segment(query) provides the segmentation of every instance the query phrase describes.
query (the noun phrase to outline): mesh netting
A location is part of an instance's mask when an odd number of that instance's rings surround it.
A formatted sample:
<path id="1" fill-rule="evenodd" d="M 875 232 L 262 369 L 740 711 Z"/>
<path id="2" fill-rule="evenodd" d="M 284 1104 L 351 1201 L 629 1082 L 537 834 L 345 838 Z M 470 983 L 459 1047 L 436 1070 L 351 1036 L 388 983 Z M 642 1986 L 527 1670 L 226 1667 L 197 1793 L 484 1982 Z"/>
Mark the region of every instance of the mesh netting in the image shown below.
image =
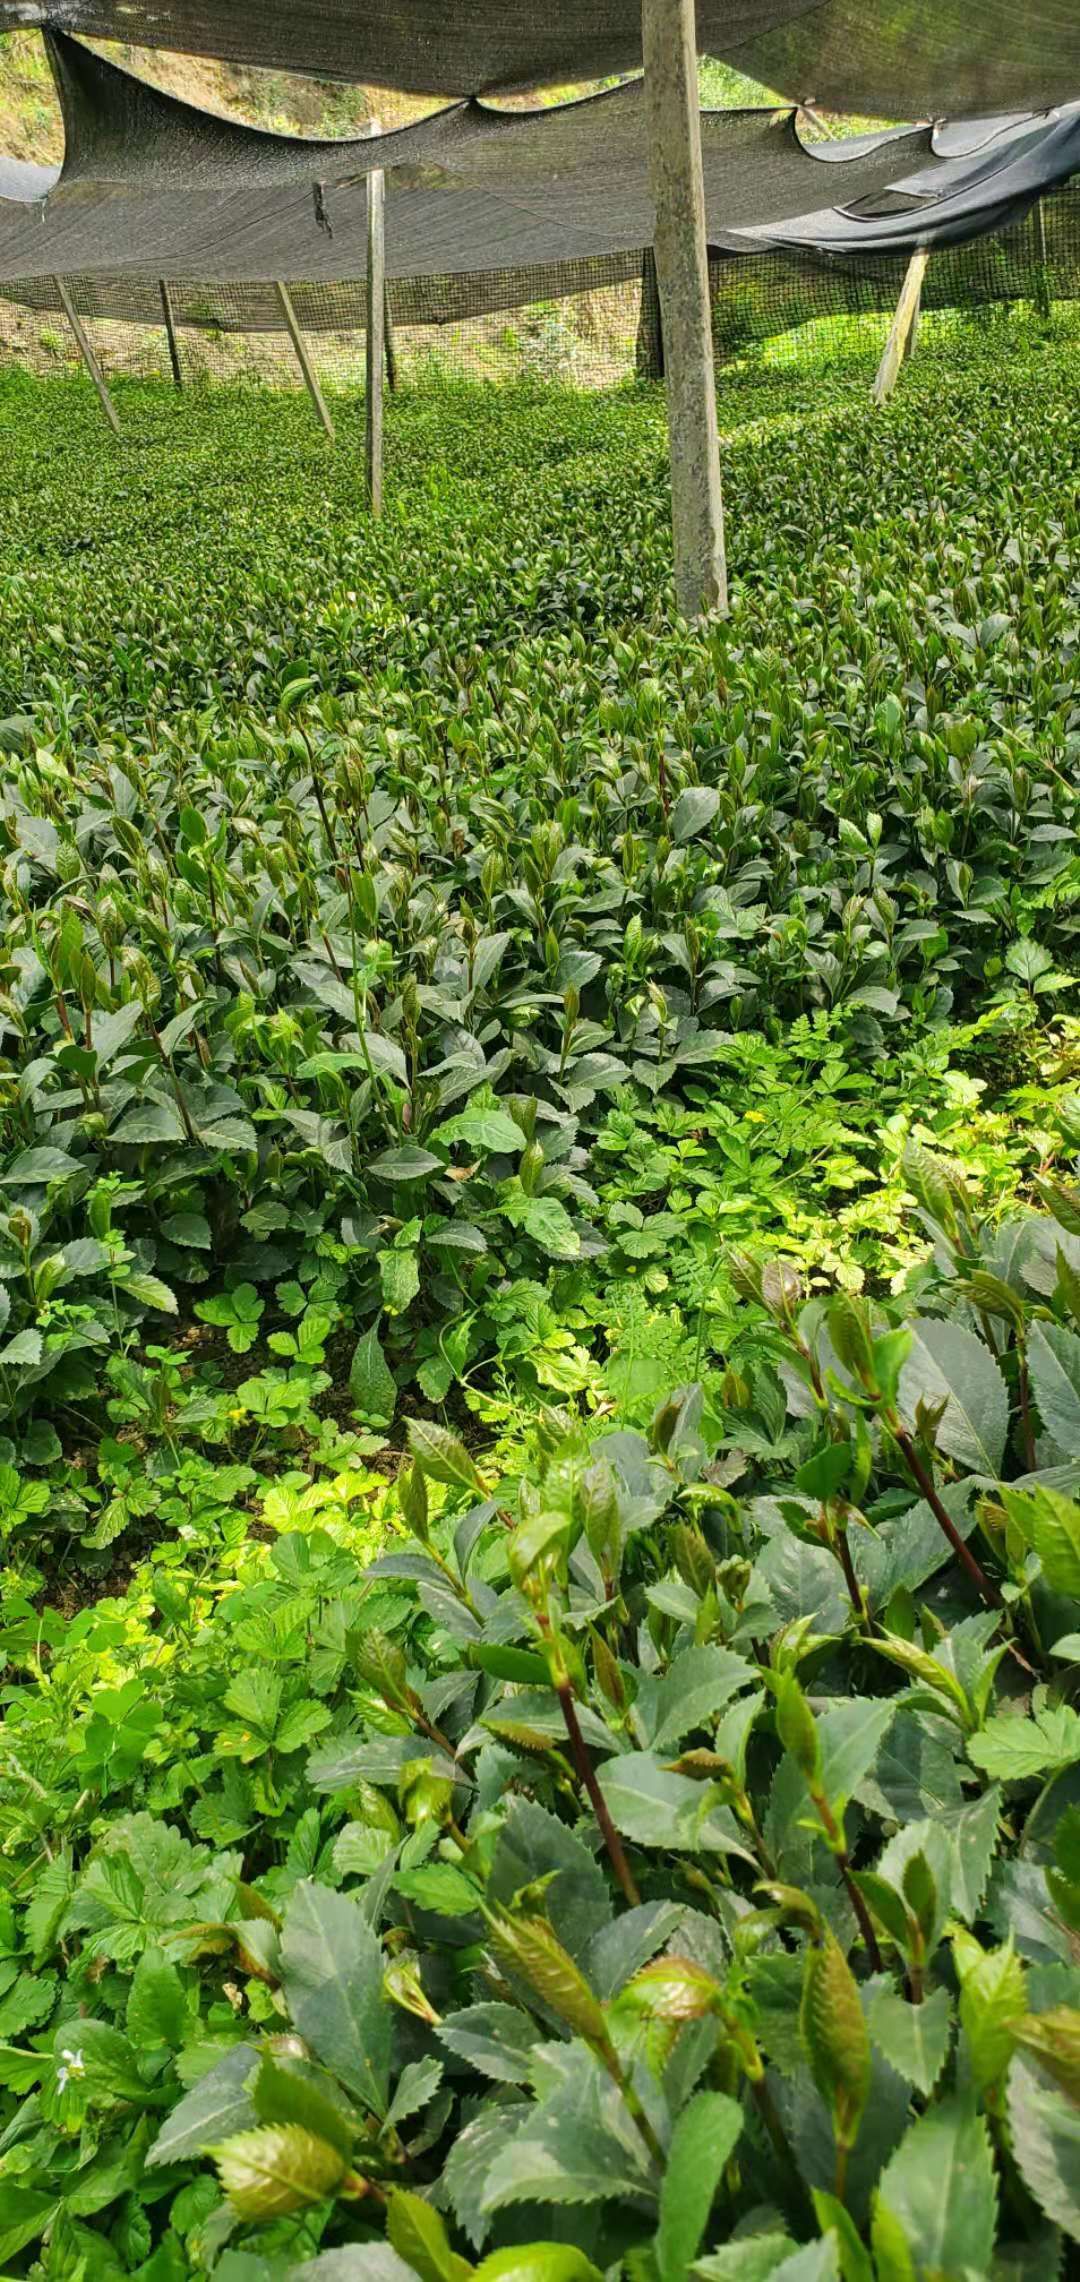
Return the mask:
<path id="1" fill-rule="evenodd" d="M 404 305 L 407 322 L 445 321 L 581 290 L 592 281 L 589 264 L 633 255 L 655 235 L 643 81 L 631 81 L 572 101 L 514 111 L 475 102 L 456 104 L 388 133 L 328 142 L 262 132 L 169 96 L 70 39 L 51 38 L 50 55 L 63 109 L 65 153 L 59 169 L 0 161 L 0 279 L 76 273 L 114 282 L 96 314 L 147 320 L 127 295 L 130 280 L 342 284 L 364 276 L 368 255 L 369 178 L 383 179 L 385 275 L 411 291 Z M 1080 174 L 1080 102 L 1053 112 L 804 140 L 796 110 L 765 106 L 707 109 L 699 116 L 706 236 L 729 255 L 808 251 L 857 261 L 970 241 L 1008 226 L 1039 197 Z M 421 279 L 437 282 L 425 302 Z"/>
<path id="2" fill-rule="evenodd" d="M 642 58 L 641 0 L 421 0 L 223 0 L 0 0 L 0 31 L 39 23 L 59 30 L 400 88 L 447 94 L 593 80 L 636 69 Z M 811 98 L 828 110 L 885 117 L 941 116 L 1044 107 L 1073 94 L 1080 72 L 1080 12 L 1070 0 L 863 0 L 697 0 L 698 47 L 796 102 Z"/>
<path id="3" fill-rule="evenodd" d="M 893 311 L 904 276 L 906 261 L 896 255 L 862 261 L 810 259 L 772 253 L 751 261 L 713 257 L 711 264 L 715 346 L 721 359 L 747 346 L 816 322 L 846 319 Z M 922 294 L 926 310 L 984 311 L 996 303 L 1031 302 L 1040 310 L 1080 299 L 1080 185 L 1072 185 L 1041 201 L 1032 211 L 1000 232 L 960 246 L 938 249 L 929 260 Z"/>
<path id="4" fill-rule="evenodd" d="M 394 375 L 403 385 L 458 378 L 498 382 L 530 379 L 597 387 L 663 374 L 662 341 L 652 255 L 637 253 L 463 280 L 453 277 L 395 281 L 388 291 Z M 757 355 L 879 351 L 906 269 L 902 256 L 861 261 L 772 252 L 752 257 L 711 254 L 710 265 L 714 339 L 719 365 Z M 923 309 L 975 320 L 1016 303 L 1046 316 L 1080 304 L 1080 183 L 1058 191 L 999 234 L 932 254 L 923 290 Z M 174 283 L 170 295 L 184 379 L 303 386 L 274 286 Z M 64 281 L 107 376 L 168 374 L 170 369 L 159 280 L 133 278 L 105 282 L 77 276 Z M 323 386 L 345 390 L 363 386 L 365 288 L 362 282 L 298 284 L 290 288 L 293 307 Z M 0 300 L 0 359 L 50 371 L 78 359 L 53 279 L 19 280 Z"/>

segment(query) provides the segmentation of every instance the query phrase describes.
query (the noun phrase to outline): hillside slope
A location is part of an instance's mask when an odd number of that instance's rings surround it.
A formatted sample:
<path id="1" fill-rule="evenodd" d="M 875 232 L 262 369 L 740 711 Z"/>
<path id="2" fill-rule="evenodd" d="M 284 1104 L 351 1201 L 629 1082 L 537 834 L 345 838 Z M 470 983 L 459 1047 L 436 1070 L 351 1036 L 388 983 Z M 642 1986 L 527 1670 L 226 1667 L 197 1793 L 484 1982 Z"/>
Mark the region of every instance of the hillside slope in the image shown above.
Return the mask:
<path id="1" fill-rule="evenodd" d="M 433 101 L 381 89 L 290 74 L 253 70 L 165 51 L 89 42 L 164 90 L 207 109 L 269 129 L 303 134 L 345 137 L 358 131 L 373 117 L 386 127 L 398 127 L 436 107 Z M 60 159 L 63 141 L 59 109 L 40 33 L 28 31 L 0 37 L 0 153 L 43 162 Z M 703 58 L 701 69 L 702 101 L 715 106 L 734 106 L 770 100 L 768 92 L 725 66 Z M 585 91 L 582 87 L 546 91 L 543 101 Z"/>
<path id="2" fill-rule="evenodd" d="M 402 125 L 433 107 L 424 100 L 388 91 L 285 74 L 249 70 L 164 51 L 94 43 L 100 52 L 116 59 L 166 91 L 215 112 L 267 128 L 303 134 L 345 136 L 359 131 L 372 116 L 389 126 Z M 26 30 L 0 38 L 0 150 L 9 156 L 46 162 L 60 159 L 63 141 L 59 109 L 40 33 Z"/>

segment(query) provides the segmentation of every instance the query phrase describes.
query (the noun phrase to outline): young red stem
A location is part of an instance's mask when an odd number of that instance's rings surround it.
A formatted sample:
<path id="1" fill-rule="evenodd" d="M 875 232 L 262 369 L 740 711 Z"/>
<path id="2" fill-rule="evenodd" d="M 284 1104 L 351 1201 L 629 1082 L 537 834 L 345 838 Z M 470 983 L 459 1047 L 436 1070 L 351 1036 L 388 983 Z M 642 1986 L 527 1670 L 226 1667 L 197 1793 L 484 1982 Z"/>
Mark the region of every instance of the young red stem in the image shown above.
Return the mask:
<path id="1" fill-rule="evenodd" d="M 568 1682 L 557 1689 L 576 1770 L 592 1805 L 614 1872 L 625 1898 L 632 1908 L 640 1905 L 640 1896 L 626 1858 L 621 1839 L 615 1828 L 595 1774 L 581 1731 L 571 1690 Z"/>
<path id="2" fill-rule="evenodd" d="M 841 1824 L 837 1820 L 824 1793 L 811 1788 L 811 1797 L 836 1860 L 857 1920 L 872 1971 L 876 1973 L 883 1971 L 883 1960 L 865 1900 L 852 1875 Z"/>
<path id="3" fill-rule="evenodd" d="M 924 1465 L 911 1438 L 899 1421 L 894 1420 L 889 1429 L 915 1481 L 951 1546 L 981 1597 L 988 1606 L 999 1609 L 1003 1606 L 1001 1594 L 961 1536 L 941 1499 L 931 1476 Z"/>
<path id="4" fill-rule="evenodd" d="M 856 1619 L 873 1637 L 878 1631 L 855 1571 L 846 1530 L 842 1525 L 836 1532 L 834 1543 L 843 1572 L 848 1593 Z"/>
<path id="5" fill-rule="evenodd" d="M 1025 1347 L 1018 1343 L 1018 1387 L 1020 1410 L 1021 1435 L 1025 1464 L 1029 1472 L 1036 1471 L 1037 1457 L 1030 1397 L 1030 1385 Z"/>

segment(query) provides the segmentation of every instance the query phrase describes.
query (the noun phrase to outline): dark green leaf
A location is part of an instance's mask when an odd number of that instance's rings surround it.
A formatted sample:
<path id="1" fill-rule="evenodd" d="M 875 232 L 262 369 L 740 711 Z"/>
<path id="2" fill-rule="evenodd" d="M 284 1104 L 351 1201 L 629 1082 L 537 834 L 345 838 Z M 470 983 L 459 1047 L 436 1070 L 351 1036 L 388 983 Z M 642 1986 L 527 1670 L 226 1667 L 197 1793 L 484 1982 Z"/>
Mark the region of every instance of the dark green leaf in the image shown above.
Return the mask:
<path id="1" fill-rule="evenodd" d="M 720 2092 L 699 2092 L 679 2115 L 672 2137 L 660 2195 L 660 2218 L 656 2241 L 656 2253 L 661 2282 L 683 2282 L 700 2246 L 717 2188 L 742 2127 L 743 2113 L 738 2103 Z"/>
<path id="2" fill-rule="evenodd" d="M 381 2116 L 388 2098 L 391 2017 L 382 1992 L 383 1959 L 380 1945 L 355 1902 L 319 1884 L 304 1880 L 297 1885 L 288 1905 L 281 1940 L 282 1983 L 294 2023 L 314 2053 L 363 2104 Z"/>

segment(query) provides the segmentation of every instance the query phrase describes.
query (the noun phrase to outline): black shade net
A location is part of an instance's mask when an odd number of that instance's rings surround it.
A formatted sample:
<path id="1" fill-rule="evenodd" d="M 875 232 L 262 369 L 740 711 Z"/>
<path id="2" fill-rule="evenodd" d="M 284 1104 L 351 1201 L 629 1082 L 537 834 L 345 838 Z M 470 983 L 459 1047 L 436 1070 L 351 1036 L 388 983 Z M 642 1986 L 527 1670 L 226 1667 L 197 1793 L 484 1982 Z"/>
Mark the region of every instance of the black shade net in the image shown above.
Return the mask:
<path id="1" fill-rule="evenodd" d="M 51 172 L 10 161 L 0 171 L 0 278 L 51 274 L 167 276 L 172 281 L 337 283 L 362 279 L 366 269 L 367 175 L 376 166 L 386 174 L 386 274 L 398 282 L 431 276 L 473 279 L 471 312 L 508 303 L 504 288 L 492 305 L 492 273 L 545 272 L 525 301 L 555 292 L 546 273 L 568 263 L 638 254 L 653 236 L 642 84 L 634 80 L 584 100 L 527 112 L 499 110 L 471 99 L 387 135 L 327 143 L 265 133 L 221 119 L 160 92 L 70 40 L 50 42 L 66 123 L 64 164 Z M 978 123 L 944 137 L 926 127 L 805 145 L 792 109 L 720 110 L 701 115 L 707 226 L 712 244 L 738 253 L 789 240 L 811 250 L 898 251 L 1001 226 L 1080 165 L 1080 105 L 1038 118 Z"/>
<path id="2" fill-rule="evenodd" d="M 641 62 L 641 0 L 419 0 L 0 0 L 0 30 L 34 26 L 403 89 L 454 95 L 595 79 L 634 70 Z M 1080 95 L 1080 8 L 1069 0 L 887 0 L 698 0 L 699 49 L 734 65 L 793 101 L 882 117 L 951 116 L 1039 108 Z"/>
<path id="3" fill-rule="evenodd" d="M 662 339 L 652 259 L 640 252 L 471 277 L 431 275 L 392 283 L 388 296 L 398 373 L 407 382 L 547 380 L 597 387 L 663 373 Z M 905 272 L 905 255 L 819 256 L 796 249 L 741 256 L 714 249 L 709 257 L 713 332 L 720 371 L 733 360 L 811 355 L 815 362 L 857 350 L 876 361 Z M 1070 303 L 1080 319 L 1080 183 L 1056 191 L 1001 232 L 932 254 L 923 285 L 923 311 L 950 313 L 945 322 L 981 325 L 1023 309 L 1067 323 Z M 295 386 L 301 381 L 273 284 L 190 281 L 170 287 L 185 376 Z M 98 353 L 111 375 L 168 373 L 159 280 L 151 276 L 106 278 L 74 275 L 65 281 L 75 307 L 89 326 Z M 366 289 L 363 281 L 293 284 L 291 299 L 324 386 L 349 390 L 363 384 Z M 55 280 L 41 276 L 0 286 L 0 350 L 41 367 L 72 354 Z"/>
<path id="4" fill-rule="evenodd" d="M 854 206 L 840 207 L 753 228 L 732 241 L 733 251 L 755 245 L 833 255 L 850 255 L 863 262 L 876 255 L 910 254 L 917 245 L 936 248 L 967 243 L 974 237 L 1003 230 L 1048 189 L 1069 180 L 1080 168 L 1080 107 L 1074 105 L 1053 118 L 988 121 L 980 125 L 941 129 L 934 135 L 936 163 L 897 180 L 884 197 L 871 195 Z"/>

